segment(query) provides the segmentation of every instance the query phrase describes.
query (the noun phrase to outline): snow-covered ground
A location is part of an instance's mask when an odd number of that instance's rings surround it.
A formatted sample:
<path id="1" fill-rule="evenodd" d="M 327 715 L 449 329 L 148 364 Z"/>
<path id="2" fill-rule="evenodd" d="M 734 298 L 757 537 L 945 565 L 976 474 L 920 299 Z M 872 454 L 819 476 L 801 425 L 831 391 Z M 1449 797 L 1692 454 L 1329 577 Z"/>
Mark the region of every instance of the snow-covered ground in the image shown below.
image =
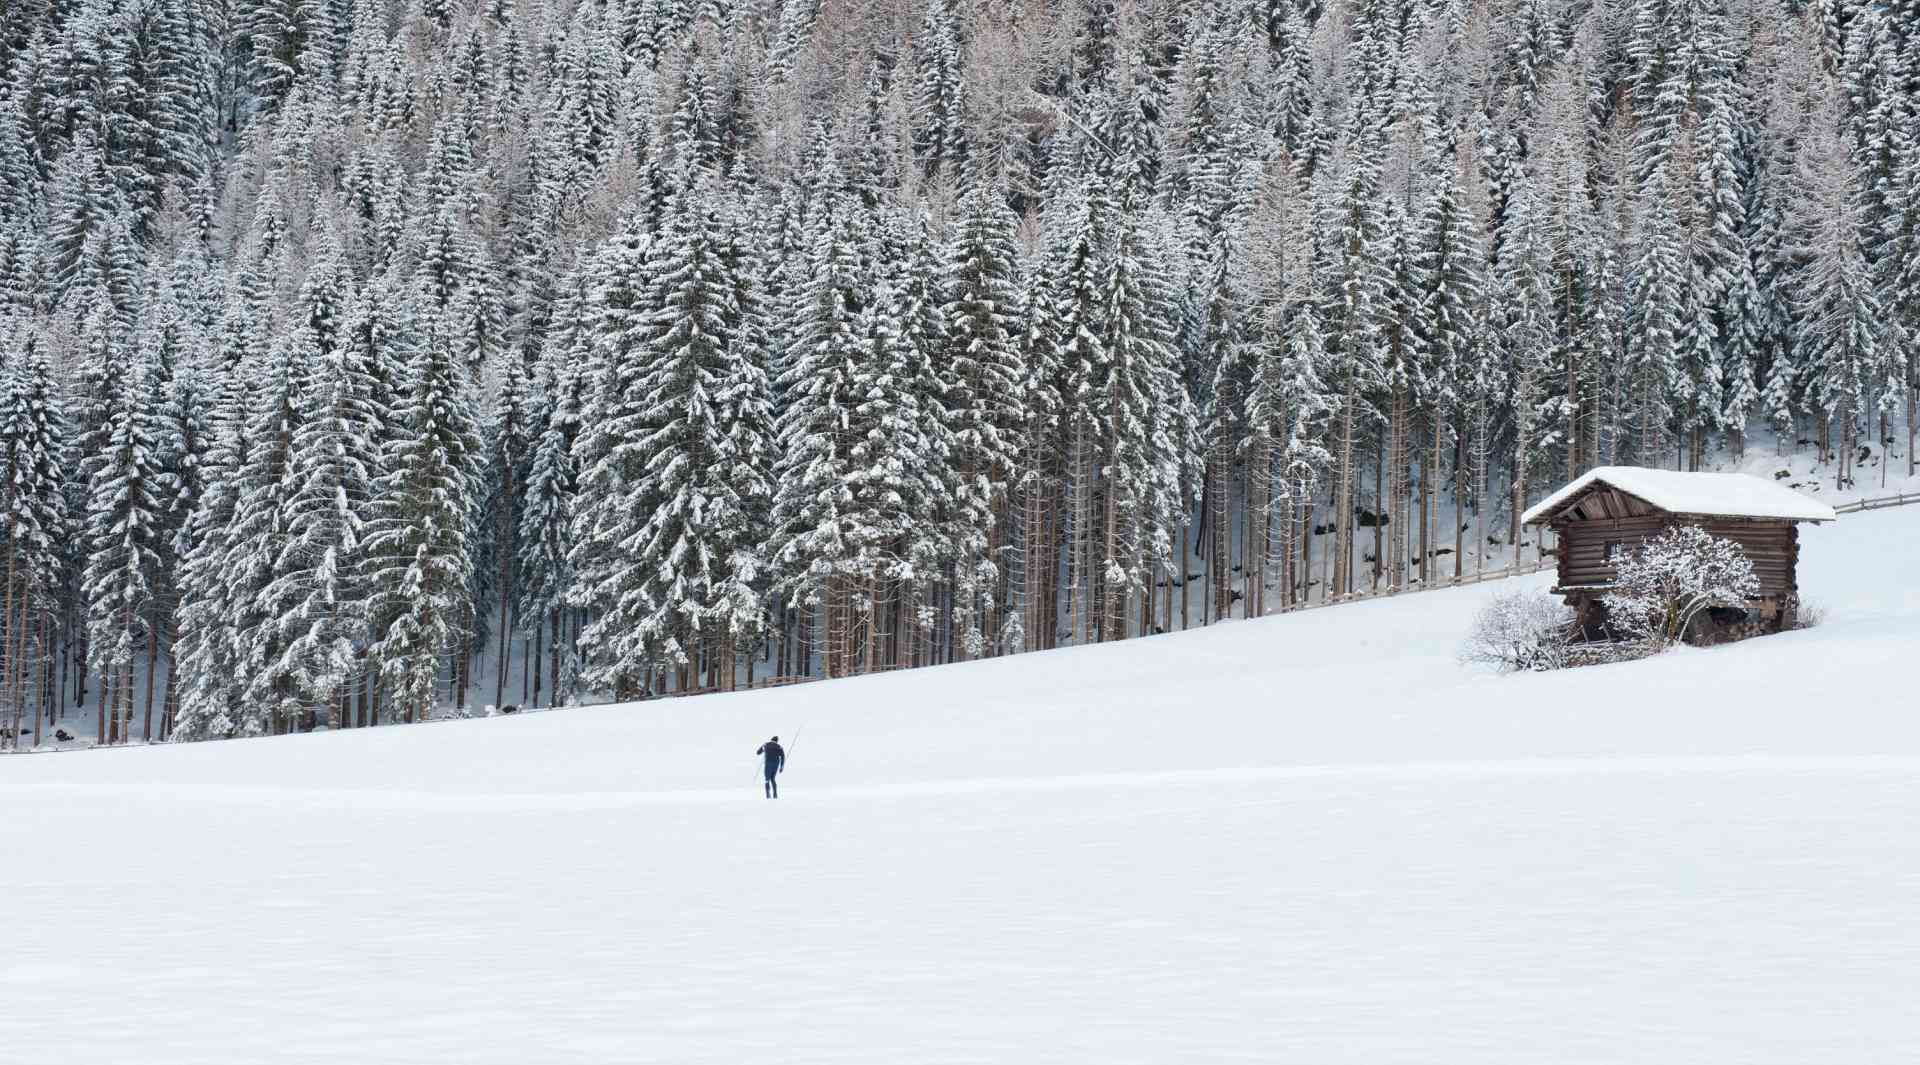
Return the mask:
<path id="1" fill-rule="evenodd" d="M 1920 1046 L 1920 724 L 1912 697 L 1920 631 L 1920 509 L 1903 507 L 1805 531 L 1802 588 L 1828 611 L 1820 628 L 1639 663 L 1509 679 L 1464 671 L 1452 653 L 1486 585 L 1117 644 L 732 696 L 265 740 L 9 758 L 0 762 L 0 1055 L 10 1062 L 271 1063 L 1028 1063 L 1862 1063 L 1913 1060 Z M 760 798 L 752 750 L 775 731 L 792 746 L 784 799 Z"/>

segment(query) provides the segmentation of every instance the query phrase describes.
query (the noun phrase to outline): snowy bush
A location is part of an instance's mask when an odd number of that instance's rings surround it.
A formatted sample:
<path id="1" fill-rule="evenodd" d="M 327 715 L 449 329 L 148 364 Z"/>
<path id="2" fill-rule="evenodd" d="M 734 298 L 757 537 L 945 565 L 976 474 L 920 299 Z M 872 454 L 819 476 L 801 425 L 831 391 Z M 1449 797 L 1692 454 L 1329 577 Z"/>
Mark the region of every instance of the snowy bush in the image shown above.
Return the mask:
<path id="1" fill-rule="evenodd" d="M 1503 672 L 1552 670 L 1566 666 L 1575 634 L 1573 612 L 1561 601 L 1545 593 L 1536 591 L 1500 594 L 1483 606 L 1459 655 L 1465 663 L 1493 666 Z"/>
<path id="2" fill-rule="evenodd" d="M 1674 526 L 1644 543 L 1618 565 L 1615 585 L 1605 601 L 1612 626 L 1622 635 L 1662 648 L 1681 640 L 1696 617 L 1712 608 L 1742 608 L 1761 591 L 1751 562 L 1735 542 L 1710 535 L 1700 527 Z"/>

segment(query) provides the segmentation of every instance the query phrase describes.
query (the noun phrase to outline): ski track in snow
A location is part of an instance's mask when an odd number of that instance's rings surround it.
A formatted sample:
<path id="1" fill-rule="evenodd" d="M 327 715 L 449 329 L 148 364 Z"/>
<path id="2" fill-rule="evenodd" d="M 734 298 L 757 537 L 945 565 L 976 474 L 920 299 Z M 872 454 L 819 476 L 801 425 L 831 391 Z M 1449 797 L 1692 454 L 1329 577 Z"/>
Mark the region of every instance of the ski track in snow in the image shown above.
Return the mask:
<path id="1" fill-rule="evenodd" d="M 500 1063 L 1195 1063 L 1898 1062 L 1920 1053 L 1920 740 L 1909 665 L 1920 648 L 1920 508 L 1861 515 L 1804 534 L 1802 586 L 1830 610 L 1821 628 L 1643 663 L 1507 679 L 1463 671 L 1452 652 L 1485 587 L 1440 592 L 1121 644 L 749 694 L 261 741 L 30 756 L 0 760 L 0 894 L 13 914 L 0 960 L 0 1060 L 28 1063 Z M 753 747 L 803 724 L 778 803 L 759 797 Z"/>

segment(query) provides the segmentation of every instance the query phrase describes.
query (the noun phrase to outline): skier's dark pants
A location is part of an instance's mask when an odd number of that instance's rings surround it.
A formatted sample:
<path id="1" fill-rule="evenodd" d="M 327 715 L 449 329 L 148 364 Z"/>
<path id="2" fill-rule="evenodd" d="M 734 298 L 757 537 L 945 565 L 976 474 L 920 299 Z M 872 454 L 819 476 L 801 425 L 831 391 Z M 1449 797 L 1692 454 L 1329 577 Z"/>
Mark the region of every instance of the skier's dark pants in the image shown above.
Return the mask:
<path id="1" fill-rule="evenodd" d="M 764 789 L 768 797 L 778 797 L 778 790 L 776 778 L 776 771 L 772 767 L 768 767 L 765 772 L 765 785 Z"/>

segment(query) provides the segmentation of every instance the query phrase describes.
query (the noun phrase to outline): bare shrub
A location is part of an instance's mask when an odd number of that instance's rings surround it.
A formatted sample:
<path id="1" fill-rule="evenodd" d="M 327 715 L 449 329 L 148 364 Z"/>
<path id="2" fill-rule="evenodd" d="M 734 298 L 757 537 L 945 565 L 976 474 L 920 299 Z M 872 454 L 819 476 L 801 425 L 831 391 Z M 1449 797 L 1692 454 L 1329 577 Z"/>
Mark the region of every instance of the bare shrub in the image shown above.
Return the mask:
<path id="1" fill-rule="evenodd" d="M 1827 609 L 1823 603 L 1801 599 L 1795 610 L 1792 628 L 1796 630 L 1814 628 L 1824 623 L 1827 616 Z"/>
<path id="2" fill-rule="evenodd" d="M 1760 585 L 1750 561 L 1736 542 L 1710 535 L 1696 525 L 1673 526 L 1644 543 L 1618 565 L 1615 585 L 1605 599 L 1610 624 L 1629 639 L 1648 643 L 1655 649 L 1670 646 L 1683 638 L 1696 617 L 1712 608 L 1742 608 L 1760 593 Z"/>
<path id="3" fill-rule="evenodd" d="M 1558 669 L 1567 666 L 1575 635 L 1573 612 L 1559 600 L 1541 591 L 1498 594 L 1481 609 L 1459 654 L 1464 663 L 1492 666 L 1504 673 Z"/>

